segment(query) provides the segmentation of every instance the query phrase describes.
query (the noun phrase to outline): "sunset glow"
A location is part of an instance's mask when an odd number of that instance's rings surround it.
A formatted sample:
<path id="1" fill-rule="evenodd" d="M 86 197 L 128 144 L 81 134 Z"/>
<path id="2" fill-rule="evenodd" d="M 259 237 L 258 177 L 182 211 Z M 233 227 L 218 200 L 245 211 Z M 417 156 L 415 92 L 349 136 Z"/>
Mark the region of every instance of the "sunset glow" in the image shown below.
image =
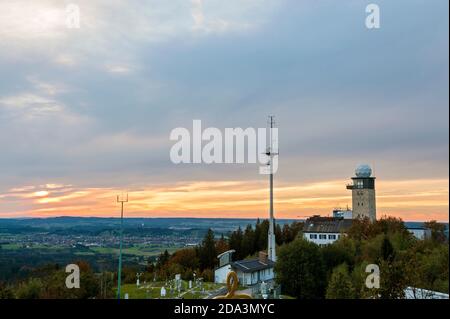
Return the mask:
<path id="1" fill-rule="evenodd" d="M 267 185 L 265 181 L 257 181 L 241 182 L 237 181 L 203 182 L 191 182 L 141 186 L 128 189 L 130 202 L 126 204 L 126 217 L 172 217 L 263 218 L 267 217 Z M 47 185 L 18 187 L 0 195 L 0 204 L 18 204 L 22 209 L 15 211 L 0 210 L 1 216 L 8 217 L 94 216 L 105 217 L 117 216 L 118 206 L 114 198 L 124 190 L 109 188 L 80 188 L 70 185 L 45 184 Z M 434 219 L 441 221 L 448 221 L 448 179 L 436 180 L 388 181 L 379 181 L 377 189 L 377 206 L 378 216 L 388 215 L 398 217 L 408 221 L 420 221 Z M 345 189 L 345 181 L 338 180 L 298 184 L 280 183 L 275 190 L 275 198 L 276 218 L 305 218 L 314 214 L 329 215 L 333 208 L 351 206 L 350 192 Z"/>

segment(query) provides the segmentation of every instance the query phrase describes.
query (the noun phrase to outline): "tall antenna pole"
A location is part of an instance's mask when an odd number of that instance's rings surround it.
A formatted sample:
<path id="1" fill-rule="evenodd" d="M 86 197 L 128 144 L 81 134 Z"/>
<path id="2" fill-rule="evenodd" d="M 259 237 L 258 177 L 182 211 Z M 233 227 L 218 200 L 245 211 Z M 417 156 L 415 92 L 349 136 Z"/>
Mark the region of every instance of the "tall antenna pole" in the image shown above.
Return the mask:
<path id="1" fill-rule="evenodd" d="M 276 260 L 276 247 L 274 227 L 274 216 L 273 193 L 273 157 L 279 154 L 274 150 L 273 139 L 273 130 L 275 123 L 274 116 L 269 116 L 269 146 L 266 153 L 269 157 L 269 184 L 270 192 L 269 190 L 270 201 L 269 208 L 270 214 L 268 236 L 268 258 L 275 262 Z"/>
<path id="2" fill-rule="evenodd" d="M 117 202 L 122 204 L 121 205 L 121 214 L 120 235 L 120 241 L 119 256 L 118 277 L 118 292 L 117 297 L 120 301 L 121 295 L 121 280 L 122 260 L 122 252 L 123 232 L 123 219 L 124 203 L 129 201 L 128 200 L 128 192 L 125 199 L 123 195 L 122 195 L 121 199 L 118 194 L 117 197 Z"/>

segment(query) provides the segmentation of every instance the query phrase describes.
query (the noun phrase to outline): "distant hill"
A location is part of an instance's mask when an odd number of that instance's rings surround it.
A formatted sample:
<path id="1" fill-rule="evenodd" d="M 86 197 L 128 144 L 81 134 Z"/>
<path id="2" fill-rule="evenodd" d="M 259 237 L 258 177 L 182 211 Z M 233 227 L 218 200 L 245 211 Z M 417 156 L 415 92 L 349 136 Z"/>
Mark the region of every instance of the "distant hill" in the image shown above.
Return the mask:
<path id="1" fill-rule="evenodd" d="M 106 230 L 117 230 L 120 224 L 120 218 L 80 217 L 53 217 L 51 218 L 7 219 L 0 219 L 0 231 L 7 230 L 21 233 L 42 231 L 45 232 L 71 232 L 90 233 L 94 234 Z M 193 231 L 197 230 L 201 232 L 205 231 L 210 228 L 217 233 L 226 233 L 234 230 L 239 227 L 244 228 L 249 224 L 255 225 L 257 219 L 238 219 L 216 218 L 124 218 L 124 229 L 132 231 L 146 230 L 159 231 L 161 232 L 168 231 L 178 232 L 183 231 Z M 295 220 L 289 219 L 281 219 L 276 221 L 281 224 L 291 223 Z"/>
<path id="2" fill-rule="evenodd" d="M 47 231 L 58 232 L 64 231 L 68 232 L 95 233 L 106 230 L 117 230 L 120 224 L 120 218 L 80 217 L 53 217 L 49 218 L 35 218 L 13 219 L 0 219 L 0 231 L 8 229 L 17 232 L 34 232 L 38 231 L 49 232 Z M 124 229 L 132 231 L 143 231 L 148 230 L 165 232 L 192 231 L 197 230 L 201 232 L 205 231 L 210 228 L 217 233 L 226 233 L 234 230 L 239 227 L 244 228 L 249 224 L 255 225 L 257 219 L 217 218 L 124 218 Z M 419 227 L 423 225 L 423 222 L 404 222 L 407 227 Z M 289 223 L 302 220 L 286 219 L 277 219 L 277 223 L 282 224 Z"/>

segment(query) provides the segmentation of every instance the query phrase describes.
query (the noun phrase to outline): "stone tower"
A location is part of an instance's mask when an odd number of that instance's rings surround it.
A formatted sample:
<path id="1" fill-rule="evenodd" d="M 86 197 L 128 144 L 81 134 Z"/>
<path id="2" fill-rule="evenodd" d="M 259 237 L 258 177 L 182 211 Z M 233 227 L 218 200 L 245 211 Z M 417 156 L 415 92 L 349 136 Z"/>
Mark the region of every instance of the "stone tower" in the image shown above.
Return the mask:
<path id="1" fill-rule="evenodd" d="M 355 171 L 355 177 L 352 176 L 353 184 L 347 185 L 347 189 L 352 190 L 352 216 L 354 219 L 359 218 L 363 218 L 368 217 L 372 222 L 376 220 L 376 207 L 375 184 L 375 177 L 371 177 L 372 171 L 369 165 L 364 164 L 358 166 Z"/>

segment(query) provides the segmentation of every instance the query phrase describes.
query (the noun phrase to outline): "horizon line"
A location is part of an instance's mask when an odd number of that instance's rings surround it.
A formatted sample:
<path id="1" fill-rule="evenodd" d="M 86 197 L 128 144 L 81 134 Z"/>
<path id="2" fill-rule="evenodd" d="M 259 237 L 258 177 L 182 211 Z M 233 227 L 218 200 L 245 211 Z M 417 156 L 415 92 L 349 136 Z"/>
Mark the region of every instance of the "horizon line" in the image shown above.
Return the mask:
<path id="1" fill-rule="evenodd" d="M 20 220 L 43 219 L 68 218 L 83 218 L 112 219 L 120 219 L 120 217 L 110 216 L 72 216 L 63 215 L 59 216 L 53 216 L 31 217 L 0 217 L 0 220 Z M 246 220 L 269 219 L 262 217 L 251 218 L 249 217 L 245 218 L 235 217 L 194 217 L 190 216 L 182 217 L 162 217 L 159 216 L 155 217 L 122 217 L 125 219 L 218 219 L 241 220 Z M 391 216 L 385 215 L 381 217 L 391 217 L 399 219 L 405 222 L 422 222 L 435 221 L 441 223 L 450 223 L 447 219 L 446 221 L 432 219 L 428 220 L 403 220 L 402 218 Z M 303 221 L 310 217 L 316 216 L 312 215 L 306 218 L 275 218 L 275 220 L 286 220 Z M 331 216 L 326 216 L 316 215 L 323 217 L 333 217 Z M 380 218 L 376 220 L 383 219 Z"/>

